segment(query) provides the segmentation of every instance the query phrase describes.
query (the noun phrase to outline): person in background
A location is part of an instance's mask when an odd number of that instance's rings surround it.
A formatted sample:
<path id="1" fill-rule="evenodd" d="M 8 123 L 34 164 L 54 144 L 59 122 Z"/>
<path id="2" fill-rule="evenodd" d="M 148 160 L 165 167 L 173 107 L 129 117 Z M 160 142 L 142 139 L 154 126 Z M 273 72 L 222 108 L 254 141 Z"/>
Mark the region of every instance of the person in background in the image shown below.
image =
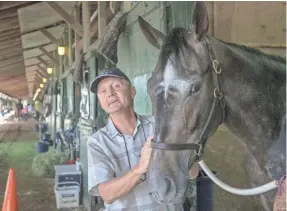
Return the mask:
<path id="1" fill-rule="evenodd" d="M 33 114 L 33 106 L 30 104 L 26 105 L 28 106 L 28 114 L 31 115 Z"/>
<path id="2" fill-rule="evenodd" d="M 15 106 L 15 115 L 17 119 L 18 122 L 20 120 L 21 114 L 23 107 L 23 103 L 22 105 L 21 99 L 19 99 Z"/>
<path id="3" fill-rule="evenodd" d="M 22 109 L 23 113 L 23 118 L 26 122 L 28 118 L 28 106 L 24 106 L 23 111 Z"/>

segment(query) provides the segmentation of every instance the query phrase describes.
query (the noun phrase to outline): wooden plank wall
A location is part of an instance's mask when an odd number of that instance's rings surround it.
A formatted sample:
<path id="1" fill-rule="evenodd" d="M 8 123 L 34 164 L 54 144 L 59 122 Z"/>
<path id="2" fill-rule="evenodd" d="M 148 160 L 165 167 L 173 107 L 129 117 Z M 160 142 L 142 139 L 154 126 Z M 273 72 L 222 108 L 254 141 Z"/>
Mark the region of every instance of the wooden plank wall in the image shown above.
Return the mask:
<path id="1" fill-rule="evenodd" d="M 286 2 L 237 2 L 233 2 L 205 2 L 208 10 L 210 26 L 209 33 L 217 38 L 227 42 L 232 42 L 245 45 L 259 49 L 265 52 L 286 57 Z"/>

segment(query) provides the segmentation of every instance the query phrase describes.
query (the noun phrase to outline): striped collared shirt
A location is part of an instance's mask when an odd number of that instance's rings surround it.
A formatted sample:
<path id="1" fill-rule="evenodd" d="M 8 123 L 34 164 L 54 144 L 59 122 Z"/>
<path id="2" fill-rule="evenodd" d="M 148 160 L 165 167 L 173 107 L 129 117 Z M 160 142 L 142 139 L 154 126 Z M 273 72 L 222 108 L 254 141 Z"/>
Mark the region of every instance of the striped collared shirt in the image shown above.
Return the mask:
<path id="1" fill-rule="evenodd" d="M 121 134 L 115 127 L 111 119 L 110 118 L 107 125 L 99 130 L 89 138 L 87 145 L 88 167 L 88 183 L 89 195 L 98 196 L 98 184 L 109 181 L 114 178 L 123 176 L 133 168 L 134 168 L 139 161 L 141 150 L 148 137 L 154 134 L 154 121 L 152 116 L 137 115 L 137 124 L 133 136 Z M 110 204 L 105 204 L 106 210 L 127 211 L 180 211 L 182 206 L 168 206 L 162 205 L 156 202 L 150 192 L 148 184 L 144 176 L 130 193 L 122 197 Z"/>

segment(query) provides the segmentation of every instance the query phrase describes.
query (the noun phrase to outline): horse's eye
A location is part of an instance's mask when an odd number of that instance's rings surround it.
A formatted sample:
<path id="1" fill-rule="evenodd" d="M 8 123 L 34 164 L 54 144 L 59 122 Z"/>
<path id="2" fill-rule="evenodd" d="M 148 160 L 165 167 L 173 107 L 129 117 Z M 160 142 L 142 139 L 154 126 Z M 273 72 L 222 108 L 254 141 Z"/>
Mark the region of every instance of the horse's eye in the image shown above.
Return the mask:
<path id="1" fill-rule="evenodd" d="M 190 94 L 192 94 L 196 92 L 200 89 L 200 83 L 196 83 L 192 85 L 190 92 Z"/>

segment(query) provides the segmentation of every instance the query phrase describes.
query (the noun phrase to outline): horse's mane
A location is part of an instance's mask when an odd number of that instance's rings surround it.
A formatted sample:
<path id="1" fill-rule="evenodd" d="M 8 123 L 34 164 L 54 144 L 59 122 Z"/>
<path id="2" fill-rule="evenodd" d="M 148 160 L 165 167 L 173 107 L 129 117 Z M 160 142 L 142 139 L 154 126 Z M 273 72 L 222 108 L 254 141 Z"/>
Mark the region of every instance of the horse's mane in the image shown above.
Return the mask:
<path id="1" fill-rule="evenodd" d="M 267 59 L 276 61 L 282 63 L 286 64 L 286 58 L 276 55 L 268 54 L 263 52 L 263 51 L 253 48 L 247 46 L 234 43 L 232 43 L 221 41 L 222 42 L 231 47 L 239 48 L 245 52 L 250 53 L 256 56 L 260 56 L 260 59 Z"/>
<path id="2" fill-rule="evenodd" d="M 175 58 L 179 58 L 179 55 L 182 48 L 187 46 L 187 38 L 186 40 L 187 30 L 185 29 L 180 27 L 176 27 L 171 30 L 165 38 L 163 43 L 161 47 L 161 50 L 160 55 L 159 55 L 162 67 L 163 67 L 166 65 L 168 58 L 169 60 L 172 53 L 175 57 Z M 175 62 L 177 67 L 180 67 L 180 64 L 179 59 L 176 59 L 172 62 Z"/>
<path id="3" fill-rule="evenodd" d="M 166 63 L 172 53 L 177 57 L 178 57 L 181 49 L 187 45 L 187 30 L 181 27 L 176 27 L 171 30 L 166 37 L 164 41 L 161 49 L 160 56 L 162 63 L 164 67 Z M 273 55 L 265 53 L 264 52 L 257 49 L 234 43 L 230 43 L 220 40 L 219 41 L 230 47 L 234 49 L 238 49 L 245 53 L 246 52 L 250 56 L 254 58 L 247 57 L 250 59 L 254 59 L 255 58 L 262 61 L 262 62 L 267 60 L 281 63 L 282 64 L 286 64 L 286 58 L 280 57 L 282 56 Z"/>

